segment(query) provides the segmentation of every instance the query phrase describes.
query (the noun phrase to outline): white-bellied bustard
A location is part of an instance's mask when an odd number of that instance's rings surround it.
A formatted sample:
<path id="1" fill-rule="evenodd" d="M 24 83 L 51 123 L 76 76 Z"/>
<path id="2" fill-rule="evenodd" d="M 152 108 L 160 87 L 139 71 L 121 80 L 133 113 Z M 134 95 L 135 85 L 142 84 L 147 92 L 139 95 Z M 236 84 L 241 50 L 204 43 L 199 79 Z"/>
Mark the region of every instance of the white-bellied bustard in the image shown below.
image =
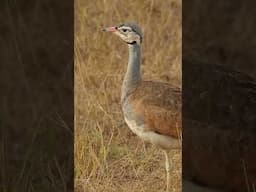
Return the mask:
<path id="1" fill-rule="evenodd" d="M 131 130 L 137 135 L 145 141 L 153 144 L 163 149 L 166 160 L 167 182 L 166 190 L 169 191 L 169 187 L 170 165 L 167 150 L 181 148 L 181 92 L 180 88 L 175 87 L 170 84 L 166 83 L 150 81 L 142 81 L 140 73 L 141 55 L 142 32 L 139 26 L 133 23 L 125 23 L 117 26 L 104 28 L 103 31 L 110 32 L 120 37 L 128 45 L 129 51 L 129 58 L 127 70 L 123 82 L 121 92 L 121 103 L 125 121 Z"/>
<path id="2" fill-rule="evenodd" d="M 256 191 L 256 81 L 251 77 L 228 66 L 217 64 L 204 63 L 196 61 L 182 60 L 183 77 L 183 100 L 182 104 L 183 108 L 183 125 L 182 166 L 183 180 L 189 180 L 204 187 L 202 191 L 206 191 L 214 189 L 219 191 L 242 192 L 252 192 Z M 186 187 L 186 181 L 183 185 L 183 191 L 199 191 Z"/>

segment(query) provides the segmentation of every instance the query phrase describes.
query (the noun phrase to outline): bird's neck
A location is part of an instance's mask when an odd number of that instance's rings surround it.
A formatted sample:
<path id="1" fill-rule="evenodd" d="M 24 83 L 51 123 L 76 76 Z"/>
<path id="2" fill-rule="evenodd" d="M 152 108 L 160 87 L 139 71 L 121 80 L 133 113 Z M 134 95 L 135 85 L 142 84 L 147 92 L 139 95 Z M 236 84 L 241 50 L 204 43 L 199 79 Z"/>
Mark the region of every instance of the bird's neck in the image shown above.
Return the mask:
<path id="1" fill-rule="evenodd" d="M 136 44 L 130 44 L 128 45 L 129 51 L 129 58 L 127 70 L 123 81 L 122 88 L 122 100 L 133 90 L 140 81 L 140 72 L 141 54 L 141 50 L 140 45 Z"/>

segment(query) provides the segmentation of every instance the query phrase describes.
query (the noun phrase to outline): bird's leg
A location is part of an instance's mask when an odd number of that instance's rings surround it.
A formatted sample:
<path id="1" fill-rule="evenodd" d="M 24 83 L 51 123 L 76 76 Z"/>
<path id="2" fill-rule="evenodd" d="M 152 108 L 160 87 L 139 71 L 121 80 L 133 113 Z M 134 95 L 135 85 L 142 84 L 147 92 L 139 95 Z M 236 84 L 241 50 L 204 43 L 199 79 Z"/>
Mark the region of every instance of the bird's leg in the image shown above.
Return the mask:
<path id="1" fill-rule="evenodd" d="M 170 188 L 169 184 L 170 180 L 170 173 L 172 168 L 172 164 L 171 166 L 170 163 L 168 153 L 165 149 L 164 151 L 166 162 L 165 161 L 166 171 L 167 177 L 166 178 L 167 182 L 166 180 L 166 191 L 169 192 Z"/>

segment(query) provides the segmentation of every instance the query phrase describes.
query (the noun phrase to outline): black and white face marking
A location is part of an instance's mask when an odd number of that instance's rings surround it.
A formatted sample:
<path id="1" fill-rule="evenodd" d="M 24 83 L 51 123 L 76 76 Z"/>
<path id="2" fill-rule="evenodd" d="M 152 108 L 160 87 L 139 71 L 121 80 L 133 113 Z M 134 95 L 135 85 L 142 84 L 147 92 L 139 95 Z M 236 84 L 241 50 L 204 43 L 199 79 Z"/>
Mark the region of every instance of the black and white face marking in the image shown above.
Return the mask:
<path id="1" fill-rule="evenodd" d="M 142 41 L 142 33 L 140 28 L 136 24 L 128 23 L 129 24 L 124 24 L 117 26 L 112 27 L 108 27 L 103 29 L 102 30 L 106 32 L 112 32 L 116 35 L 118 36 L 124 41 L 128 44 L 136 44 L 140 45 Z"/>
<path id="2" fill-rule="evenodd" d="M 119 34 L 116 34 L 121 37 L 121 39 L 125 41 L 128 44 L 139 44 L 140 46 L 141 42 L 141 38 L 139 34 L 129 26 L 121 25 L 117 28 Z"/>
<path id="3" fill-rule="evenodd" d="M 122 27 L 118 27 L 119 31 L 125 34 L 126 34 L 133 31 L 132 28 L 124 26 L 120 26 Z"/>

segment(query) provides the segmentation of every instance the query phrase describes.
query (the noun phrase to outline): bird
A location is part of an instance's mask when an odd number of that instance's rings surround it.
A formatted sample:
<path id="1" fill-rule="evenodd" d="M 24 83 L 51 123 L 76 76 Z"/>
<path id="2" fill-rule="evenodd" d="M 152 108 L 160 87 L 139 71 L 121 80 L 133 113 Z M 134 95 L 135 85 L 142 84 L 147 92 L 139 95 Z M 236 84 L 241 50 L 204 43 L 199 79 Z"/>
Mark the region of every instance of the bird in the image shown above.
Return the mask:
<path id="1" fill-rule="evenodd" d="M 255 191 L 256 181 L 256 151 L 255 153 L 256 140 L 256 80 L 252 77 L 232 67 L 219 63 L 214 63 L 197 60 L 192 60 L 187 58 L 182 61 L 183 76 L 182 89 L 182 122 L 183 127 L 182 160 L 183 187 L 184 191 L 200 191 L 198 190 L 186 190 L 188 181 L 204 187 L 203 191 L 209 190 L 238 192 L 245 191 Z"/>
<path id="2" fill-rule="evenodd" d="M 182 192 L 223 192 L 223 191 L 215 189 L 200 185 L 192 181 L 186 180 L 188 179 L 183 179 L 182 182 Z"/>
<path id="3" fill-rule="evenodd" d="M 181 118 L 181 88 L 175 86 L 166 82 L 150 81 L 146 81 L 141 78 L 140 68 L 141 64 L 141 47 L 143 36 L 141 28 L 135 23 L 128 22 L 113 26 L 101 29 L 105 32 L 111 32 L 117 36 L 128 45 L 129 54 L 127 70 L 125 74 L 121 88 L 121 104 L 125 122 L 131 130 L 134 133 L 146 142 L 149 142 L 163 150 L 165 158 L 166 178 L 166 191 L 170 190 L 169 182 L 171 169 L 168 151 L 172 149 L 181 149 L 182 142 L 181 141 L 182 137 Z"/>

